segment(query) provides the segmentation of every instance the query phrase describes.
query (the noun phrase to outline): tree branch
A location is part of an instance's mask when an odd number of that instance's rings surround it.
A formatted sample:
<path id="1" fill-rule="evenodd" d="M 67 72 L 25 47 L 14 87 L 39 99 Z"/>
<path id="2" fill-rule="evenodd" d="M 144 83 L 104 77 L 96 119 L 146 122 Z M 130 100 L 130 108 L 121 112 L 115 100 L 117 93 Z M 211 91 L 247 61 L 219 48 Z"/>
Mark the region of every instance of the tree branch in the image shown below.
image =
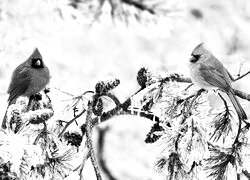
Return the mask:
<path id="1" fill-rule="evenodd" d="M 248 180 L 250 180 L 250 174 L 247 170 L 243 170 L 242 173 L 246 176 Z"/>
<path id="2" fill-rule="evenodd" d="M 171 74 L 170 76 L 163 79 L 163 81 L 169 82 L 170 81 L 181 82 L 188 83 L 192 83 L 191 79 L 190 78 L 186 78 L 181 76 L 178 74 Z M 248 94 L 239 90 L 233 89 L 235 93 L 235 95 L 243 99 L 250 101 L 250 94 Z M 248 74 L 250 73 L 249 71 L 248 73 L 246 73 L 239 78 L 236 79 L 235 81 L 236 81 L 244 77 Z"/>
<path id="3" fill-rule="evenodd" d="M 232 90 L 236 93 L 234 94 L 241 98 L 246 100 L 250 101 L 250 94 L 248 94 L 244 92 L 239 90 L 234 89 Z"/>
<path id="4" fill-rule="evenodd" d="M 118 98 L 114 95 L 110 93 L 107 93 L 101 96 L 106 96 L 113 100 L 116 105 L 117 106 L 121 104 Z"/>
<path id="5" fill-rule="evenodd" d="M 90 154 L 91 161 L 94 168 L 97 180 L 102 180 L 101 174 L 98 166 L 94 151 L 93 147 L 92 132 L 92 128 L 93 128 L 92 124 L 91 120 L 92 122 L 92 110 L 93 102 L 89 102 L 88 105 L 88 107 L 86 119 L 86 130 L 87 146 L 89 150 Z"/>

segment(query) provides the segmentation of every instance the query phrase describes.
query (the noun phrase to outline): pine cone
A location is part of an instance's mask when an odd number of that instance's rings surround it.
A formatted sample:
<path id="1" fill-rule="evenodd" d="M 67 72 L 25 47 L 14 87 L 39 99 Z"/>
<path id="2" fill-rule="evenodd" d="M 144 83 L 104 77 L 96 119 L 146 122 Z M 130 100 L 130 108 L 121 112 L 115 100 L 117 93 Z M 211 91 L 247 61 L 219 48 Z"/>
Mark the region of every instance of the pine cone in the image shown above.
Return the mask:
<path id="1" fill-rule="evenodd" d="M 12 164 L 9 162 L 1 164 L 0 165 L 0 179 L 3 180 L 13 180 L 18 179 L 16 174 L 11 172 L 11 170 L 10 172 L 11 166 Z"/>
<path id="2" fill-rule="evenodd" d="M 72 146 L 80 147 L 79 146 L 81 145 L 82 139 L 82 135 L 81 135 L 78 133 L 73 133 L 75 132 L 71 133 L 67 132 L 65 134 L 64 132 L 64 137 L 65 139 L 68 143 L 69 144 Z"/>
<path id="3" fill-rule="evenodd" d="M 140 69 L 137 74 L 137 80 L 138 84 L 142 87 L 140 88 L 145 88 L 146 87 L 147 79 L 147 69 L 144 67 Z"/>
<path id="4" fill-rule="evenodd" d="M 96 98 L 95 102 L 93 104 L 93 113 L 97 116 L 101 116 L 103 111 L 103 102 L 101 98 Z"/>
<path id="5" fill-rule="evenodd" d="M 10 127 L 14 133 L 17 133 L 18 132 L 20 128 L 23 124 L 20 114 L 20 112 L 16 110 L 12 111 L 12 114 L 10 119 L 9 122 Z"/>
<path id="6" fill-rule="evenodd" d="M 118 79 L 114 79 L 116 80 L 108 81 L 109 82 L 100 81 L 96 84 L 95 89 L 96 93 L 99 94 L 104 94 L 118 86 L 120 84 L 120 80 Z"/>
<path id="7" fill-rule="evenodd" d="M 105 86 L 105 83 L 102 81 L 100 81 L 96 84 L 95 89 L 96 93 L 98 94 L 102 94 Z"/>

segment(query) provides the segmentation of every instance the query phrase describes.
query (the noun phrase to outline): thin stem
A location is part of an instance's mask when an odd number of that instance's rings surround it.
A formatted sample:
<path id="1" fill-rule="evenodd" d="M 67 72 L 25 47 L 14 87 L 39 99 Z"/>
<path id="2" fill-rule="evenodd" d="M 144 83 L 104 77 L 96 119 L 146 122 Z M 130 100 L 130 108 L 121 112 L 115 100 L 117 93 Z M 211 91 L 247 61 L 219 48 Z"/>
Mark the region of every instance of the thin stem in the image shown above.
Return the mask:
<path id="1" fill-rule="evenodd" d="M 228 111 L 228 106 L 226 101 L 220 93 L 218 93 L 218 94 L 222 100 L 227 111 Z"/>
<path id="2" fill-rule="evenodd" d="M 78 118 L 83 115 L 86 111 L 86 109 L 84 109 L 81 113 L 76 116 L 71 120 L 68 122 L 67 123 L 64 127 L 64 128 L 60 133 L 58 136 L 60 138 L 66 130 L 71 123 L 72 123 Z"/>
<path id="3" fill-rule="evenodd" d="M 244 74 L 235 79 L 234 81 L 237 81 L 241 79 L 247 75 L 250 74 L 250 71 L 249 71 Z"/>
<path id="4" fill-rule="evenodd" d="M 241 132 L 241 127 L 242 121 L 239 117 L 239 122 L 237 134 L 235 140 L 233 144 L 233 146 L 237 144 L 238 142 L 239 144 L 238 138 L 239 140 L 239 136 Z"/>
<path id="5" fill-rule="evenodd" d="M 62 90 L 56 87 L 54 87 L 54 89 L 64 94 L 74 97 L 74 95 L 65 91 Z"/>
<path id="6" fill-rule="evenodd" d="M 46 144 L 47 140 L 47 126 L 45 122 L 43 122 L 44 128 L 42 130 L 37 136 L 34 142 L 33 143 L 35 146 L 41 137 L 42 139 L 45 135 L 45 139 L 44 139 Z"/>
<path id="7" fill-rule="evenodd" d="M 190 87 L 194 85 L 192 82 L 191 84 L 190 84 L 186 87 L 184 91 L 187 91 Z"/>

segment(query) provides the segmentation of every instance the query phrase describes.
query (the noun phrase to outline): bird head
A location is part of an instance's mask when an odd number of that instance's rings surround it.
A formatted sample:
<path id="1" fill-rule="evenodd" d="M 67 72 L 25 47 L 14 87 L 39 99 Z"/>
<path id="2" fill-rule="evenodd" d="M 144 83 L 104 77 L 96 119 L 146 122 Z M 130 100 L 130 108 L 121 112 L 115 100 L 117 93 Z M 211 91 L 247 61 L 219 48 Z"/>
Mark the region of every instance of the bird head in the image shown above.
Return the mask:
<path id="1" fill-rule="evenodd" d="M 46 67 L 45 66 L 44 63 L 42 59 L 42 56 L 39 51 L 38 48 L 35 48 L 33 52 L 28 59 L 28 60 L 31 64 L 31 68 L 32 67 L 37 69 Z"/>
<path id="2" fill-rule="evenodd" d="M 204 48 L 203 43 L 200 43 L 200 44 L 196 46 L 192 52 L 190 60 L 191 63 L 195 63 L 199 61 L 204 60 L 210 57 L 211 53 L 207 50 Z"/>

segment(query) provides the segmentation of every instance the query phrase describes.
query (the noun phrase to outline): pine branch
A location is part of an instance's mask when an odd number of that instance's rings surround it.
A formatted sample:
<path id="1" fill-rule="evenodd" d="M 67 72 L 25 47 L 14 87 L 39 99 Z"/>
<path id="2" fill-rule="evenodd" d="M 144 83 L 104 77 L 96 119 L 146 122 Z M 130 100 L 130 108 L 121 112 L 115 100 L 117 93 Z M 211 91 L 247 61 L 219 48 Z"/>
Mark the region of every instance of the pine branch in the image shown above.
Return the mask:
<path id="1" fill-rule="evenodd" d="M 191 79 L 189 78 L 183 77 L 183 76 L 176 73 L 172 74 L 170 74 L 170 76 L 163 78 L 163 80 L 161 81 L 167 82 L 172 81 L 177 82 L 192 83 Z"/>
<path id="2" fill-rule="evenodd" d="M 224 104 L 225 110 L 222 112 L 217 114 L 213 121 L 215 128 L 214 132 L 210 139 L 214 138 L 212 139 L 215 141 L 219 140 L 222 135 L 224 135 L 223 140 L 224 143 L 226 136 L 230 133 L 228 132 L 232 131 L 231 121 L 232 115 L 231 117 L 230 111 L 228 107 L 228 105 L 226 101 L 221 95 L 222 94 L 218 93 Z"/>
<path id="3" fill-rule="evenodd" d="M 209 142 L 210 157 L 206 160 L 208 165 L 207 166 L 205 169 L 205 170 L 209 171 L 209 176 L 217 180 L 225 180 L 226 178 L 226 174 L 225 174 L 228 168 L 229 163 L 233 165 L 235 164 L 236 160 L 234 156 L 231 148 L 221 148 L 217 146 L 215 146 L 210 143 Z"/>
<path id="4" fill-rule="evenodd" d="M 191 79 L 189 78 L 184 77 L 178 74 L 171 74 L 171 75 L 163 79 L 163 81 L 169 82 L 170 81 L 180 82 L 187 83 L 192 83 Z M 235 95 L 243 99 L 250 101 L 250 94 L 248 94 L 244 92 L 239 90 L 233 89 L 235 93 Z M 246 74 L 245 76 L 244 74 L 242 78 L 246 76 Z M 237 79 L 234 81 L 238 80 L 240 79 Z"/>
<path id="5" fill-rule="evenodd" d="M 93 122 L 93 126 L 98 125 L 96 124 L 101 123 L 106 121 L 117 115 L 122 115 L 126 114 L 133 115 L 140 115 L 138 116 L 143 117 L 153 121 L 159 122 L 159 117 L 156 116 L 152 114 L 150 114 L 144 111 L 139 111 L 133 112 L 130 110 L 128 110 L 128 108 L 131 104 L 131 99 L 135 94 L 133 95 L 125 101 L 117 106 L 111 110 L 107 111 L 109 112 L 104 112 L 98 119 L 97 117 L 93 119 L 92 124 Z M 139 92 L 141 91 L 137 91 L 137 93 Z"/>
<path id="6" fill-rule="evenodd" d="M 205 91 L 204 89 L 201 89 L 198 91 L 197 92 L 194 96 L 195 97 L 191 96 L 187 98 L 193 97 L 191 101 L 188 106 L 188 110 L 187 108 L 186 112 L 184 112 L 184 116 L 182 121 L 181 124 L 185 124 L 184 123 L 189 116 L 191 115 L 191 111 L 194 103 L 197 98 L 201 95 L 201 93 Z"/>
<path id="7" fill-rule="evenodd" d="M 103 82 L 99 82 L 96 87 L 96 93 L 93 97 L 93 101 L 103 96 L 109 97 L 116 105 L 114 108 L 106 112 L 101 113 L 101 115 L 93 118 L 91 117 L 93 105 L 93 102 L 88 104 L 87 119 L 86 123 L 82 125 L 82 130 L 86 133 L 87 141 L 87 149 L 89 149 L 88 153 L 84 157 L 81 170 L 81 172 L 85 162 L 90 156 L 93 165 L 95 169 L 97 179 L 101 179 L 100 171 L 99 171 L 94 154 L 93 148 L 92 135 L 92 128 L 96 125 L 100 123 L 104 122 L 110 119 L 115 116 L 125 114 L 138 115 L 141 117 L 145 117 L 151 120 L 155 120 L 156 122 L 160 122 L 159 117 L 154 116 L 151 112 L 151 114 L 147 111 L 139 111 L 141 110 L 135 112 L 130 110 L 129 108 L 131 105 L 131 99 L 146 87 L 143 87 L 122 103 L 119 100 L 116 96 L 108 92 L 119 84 L 119 80 L 107 84 Z M 180 103 L 187 102 L 185 111 L 183 113 L 183 118 L 180 124 L 184 124 L 186 120 L 191 114 L 191 112 L 196 100 L 201 94 L 201 93 L 205 91 L 204 89 L 200 89 L 196 94 L 190 95 Z M 235 140 L 234 145 L 235 143 L 235 148 L 232 148 L 232 154 L 224 154 L 218 153 L 217 155 L 223 158 L 223 164 L 216 164 L 219 165 L 212 168 L 218 168 L 218 166 L 222 165 L 224 169 L 222 170 L 224 171 L 228 164 L 233 162 L 232 158 L 236 159 L 233 154 L 234 154 L 238 148 L 238 143 L 239 131 L 236 137 L 237 141 Z M 161 82 L 162 84 L 166 82 L 175 81 L 175 82 L 192 83 L 190 79 L 181 76 L 177 74 L 173 74 L 155 83 Z M 68 122 L 61 133 L 59 135 L 60 138 L 64 132 L 69 125 L 87 111 L 85 110 L 79 114 L 79 115 Z M 236 95 L 245 99 L 250 100 L 250 95 L 246 94 L 246 93 L 242 95 L 243 92 L 235 90 Z M 178 149 L 178 144 L 182 136 L 180 133 L 177 139 L 175 144 L 176 148 L 176 152 Z M 240 125 L 238 130 L 241 130 L 241 126 Z M 214 175 L 212 172 L 212 176 Z"/>

